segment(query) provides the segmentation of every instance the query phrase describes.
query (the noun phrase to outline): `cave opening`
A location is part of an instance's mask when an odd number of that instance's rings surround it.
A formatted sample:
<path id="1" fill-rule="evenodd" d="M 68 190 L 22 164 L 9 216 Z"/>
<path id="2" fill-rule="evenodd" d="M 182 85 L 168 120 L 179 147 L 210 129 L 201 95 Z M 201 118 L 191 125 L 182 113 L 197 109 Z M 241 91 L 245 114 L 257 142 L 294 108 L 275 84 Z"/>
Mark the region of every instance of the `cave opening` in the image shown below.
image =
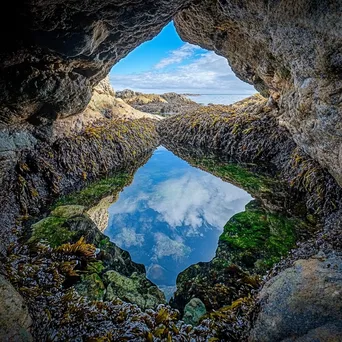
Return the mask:
<path id="1" fill-rule="evenodd" d="M 234 73 L 224 57 L 195 45 L 182 41 L 172 20 L 159 34 L 151 40 L 143 43 L 115 65 L 110 72 L 110 81 L 115 90 L 121 95 L 121 91 L 127 89 L 146 94 L 158 94 L 171 93 L 184 94 L 192 100 L 205 105 L 210 103 L 227 105 L 241 100 L 256 93 L 255 87 L 240 80 Z"/>

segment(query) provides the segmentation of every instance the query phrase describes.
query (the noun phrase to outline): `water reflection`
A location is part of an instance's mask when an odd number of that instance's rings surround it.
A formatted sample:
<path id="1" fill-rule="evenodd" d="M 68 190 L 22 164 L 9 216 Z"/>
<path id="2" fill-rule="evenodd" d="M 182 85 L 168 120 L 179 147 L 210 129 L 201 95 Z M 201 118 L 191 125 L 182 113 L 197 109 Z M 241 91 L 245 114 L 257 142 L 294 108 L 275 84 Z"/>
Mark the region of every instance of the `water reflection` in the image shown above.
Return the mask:
<path id="1" fill-rule="evenodd" d="M 224 224 L 235 214 L 244 210 L 245 206 L 252 198 L 248 193 L 208 173 L 193 167 L 163 147 L 159 147 L 148 162 L 136 172 L 133 183 L 120 194 L 118 201 L 109 207 L 109 224 L 105 233 L 120 247 L 129 251 L 134 262 L 142 263 L 146 266 L 148 278 L 161 287 L 174 286 L 178 274 L 187 267 L 200 261 L 210 261 L 215 254 L 218 238 L 222 231 Z"/>

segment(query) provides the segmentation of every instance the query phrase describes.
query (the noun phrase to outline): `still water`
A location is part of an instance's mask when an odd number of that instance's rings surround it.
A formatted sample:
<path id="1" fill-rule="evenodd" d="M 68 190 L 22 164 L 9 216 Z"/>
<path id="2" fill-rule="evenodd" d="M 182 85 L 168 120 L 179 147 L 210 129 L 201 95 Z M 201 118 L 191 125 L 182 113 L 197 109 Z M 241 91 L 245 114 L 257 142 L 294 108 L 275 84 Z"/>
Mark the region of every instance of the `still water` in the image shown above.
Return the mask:
<path id="1" fill-rule="evenodd" d="M 193 167 L 163 147 L 159 147 L 154 153 L 148 162 L 136 172 L 133 182 L 121 192 L 117 201 L 109 207 L 109 225 L 105 232 L 119 247 L 129 251 L 133 261 L 144 264 L 147 271 L 147 277 L 167 293 L 172 291 L 176 282 L 177 275 L 189 266 L 202 261 L 209 261 L 214 257 L 219 237 L 226 222 L 235 214 L 244 210 L 245 206 L 252 198 L 247 192 L 208 173 Z"/>

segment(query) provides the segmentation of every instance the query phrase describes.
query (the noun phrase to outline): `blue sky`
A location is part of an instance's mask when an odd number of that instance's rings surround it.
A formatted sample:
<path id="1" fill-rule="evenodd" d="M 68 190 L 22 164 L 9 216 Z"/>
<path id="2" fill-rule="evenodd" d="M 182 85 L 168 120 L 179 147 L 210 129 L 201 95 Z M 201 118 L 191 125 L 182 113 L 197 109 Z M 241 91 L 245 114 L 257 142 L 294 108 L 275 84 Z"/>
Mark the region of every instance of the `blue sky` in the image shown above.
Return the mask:
<path id="1" fill-rule="evenodd" d="M 217 55 L 213 52 L 205 50 L 201 48 L 182 41 L 178 35 L 172 22 L 164 28 L 159 35 L 150 41 L 144 43 L 137 48 L 113 67 L 110 73 L 110 78 L 114 89 L 119 90 L 127 88 L 148 93 L 161 93 L 171 91 L 182 93 L 187 92 L 203 94 L 244 94 L 249 95 L 256 92 L 252 86 L 243 82 L 236 77 L 229 66 L 225 58 Z"/>

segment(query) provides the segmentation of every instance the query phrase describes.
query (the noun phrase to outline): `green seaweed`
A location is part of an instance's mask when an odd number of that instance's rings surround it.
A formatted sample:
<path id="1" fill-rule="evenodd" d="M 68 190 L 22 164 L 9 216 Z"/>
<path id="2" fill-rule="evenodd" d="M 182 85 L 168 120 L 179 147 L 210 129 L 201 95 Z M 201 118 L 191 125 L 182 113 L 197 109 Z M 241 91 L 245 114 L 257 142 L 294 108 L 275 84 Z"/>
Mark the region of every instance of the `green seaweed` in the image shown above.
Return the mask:
<path id="1" fill-rule="evenodd" d="M 100 200 L 110 194 L 116 194 L 119 192 L 132 181 L 133 177 L 132 173 L 122 172 L 114 175 L 110 177 L 105 178 L 98 181 L 90 184 L 85 188 L 79 191 L 63 197 L 56 201 L 52 208 L 55 208 L 62 205 L 82 205 L 88 208 L 96 204 Z"/>
<path id="2" fill-rule="evenodd" d="M 32 225 L 32 235 L 28 242 L 47 241 L 51 247 L 56 247 L 61 245 L 67 242 L 71 241 L 76 234 L 77 233 L 69 230 L 69 228 L 64 226 L 67 220 L 66 218 L 53 216 L 50 216 Z"/>
<path id="3" fill-rule="evenodd" d="M 242 188 L 249 192 L 271 192 L 272 187 L 276 184 L 275 179 L 270 178 L 260 174 L 250 171 L 249 169 L 252 165 L 239 165 L 235 163 L 225 163 L 213 158 L 202 158 L 193 160 L 193 165 L 200 167 L 206 171 L 211 173 L 215 175 L 226 181 L 232 182 Z"/>
<path id="4" fill-rule="evenodd" d="M 253 200 L 246 207 L 246 211 L 234 215 L 227 223 L 224 228 L 224 231 L 220 237 L 220 242 L 228 245 L 228 249 L 234 256 L 232 261 L 236 262 L 238 258 L 240 262 L 252 265 L 259 271 L 272 267 L 277 262 L 294 246 L 297 239 L 297 230 L 304 223 L 294 218 L 289 218 L 280 213 L 266 211 Z"/>

